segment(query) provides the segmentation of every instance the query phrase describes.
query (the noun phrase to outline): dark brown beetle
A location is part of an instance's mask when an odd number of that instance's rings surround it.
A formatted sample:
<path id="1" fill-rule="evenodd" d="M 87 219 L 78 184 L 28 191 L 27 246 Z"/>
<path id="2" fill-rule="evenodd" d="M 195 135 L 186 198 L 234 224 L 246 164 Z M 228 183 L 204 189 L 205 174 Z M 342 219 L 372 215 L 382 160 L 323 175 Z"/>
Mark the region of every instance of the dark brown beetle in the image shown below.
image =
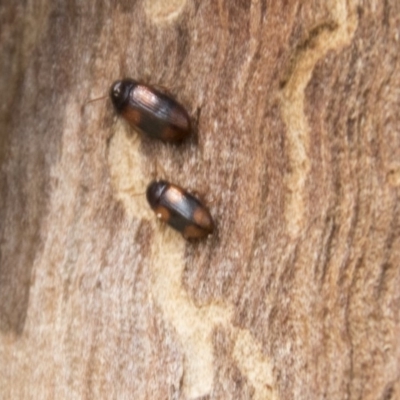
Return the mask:
<path id="1" fill-rule="evenodd" d="M 110 90 L 110 96 L 116 111 L 136 129 L 147 136 L 169 142 L 179 142 L 189 135 L 191 131 L 191 125 L 189 116 L 184 107 L 180 104 L 172 97 L 150 86 L 143 84 L 131 79 L 123 79 L 113 83 Z"/>
<path id="2" fill-rule="evenodd" d="M 195 197 L 178 186 L 163 180 L 159 180 L 150 182 L 147 188 L 146 195 L 148 202 L 156 214 L 158 218 L 165 222 L 182 234 L 185 239 L 193 239 L 202 238 L 212 233 L 214 229 L 214 222 L 207 208 Z"/>

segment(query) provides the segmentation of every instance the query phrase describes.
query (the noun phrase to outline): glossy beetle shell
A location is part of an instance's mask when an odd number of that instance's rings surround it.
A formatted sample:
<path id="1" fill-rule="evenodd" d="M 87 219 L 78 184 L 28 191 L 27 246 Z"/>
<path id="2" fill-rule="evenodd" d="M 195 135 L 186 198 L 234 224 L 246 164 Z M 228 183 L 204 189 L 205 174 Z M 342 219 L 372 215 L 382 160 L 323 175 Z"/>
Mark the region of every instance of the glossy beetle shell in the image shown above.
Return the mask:
<path id="1" fill-rule="evenodd" d="M 214 223 L 208 209 L 195 197 L 178 186 L 163 180 L 151 182 L 147 189 L 146 196 L 149 203 L 159 219 L 165 222 L 178 231 L 187 239 L 191 239 L 202 238 L 212 233 L 214 229 Z"/>
<path id="2" fill-rule="evenodd" d="M 136 129 L 147 136 L 169 142 L 178 142 L 182 140 L 190 134 L 191 130 L 190 118 L 184 107 L 180 104 L 172 97 L 150 86 L 143 84 L 131 79 L 123 79 L 113 83 L 110 90 L 110 96 L 113 104 L 116 111 Z"/>

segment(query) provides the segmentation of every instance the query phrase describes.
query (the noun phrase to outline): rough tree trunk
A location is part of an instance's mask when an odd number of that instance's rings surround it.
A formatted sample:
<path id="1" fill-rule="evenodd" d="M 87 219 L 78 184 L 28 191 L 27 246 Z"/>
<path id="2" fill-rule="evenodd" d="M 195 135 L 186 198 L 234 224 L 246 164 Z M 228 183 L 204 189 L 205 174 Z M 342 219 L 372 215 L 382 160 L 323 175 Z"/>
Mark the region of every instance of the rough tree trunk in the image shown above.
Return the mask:
<path id="1" fill-rule="evenodd" d="M 23 2 L 5 1 L 0 4 L 0 168 L 0 397 L 6 399 L 391 399 L 400 398 L 400 202 L 400 1 L 347 0 L 284 1 L 262 0 L 166 0 L 73 2 L 44 0 Z M 140 137 L 114 114 L 109 99 L 87 104 L 87 100 L 106 94 L 113 80 L 127 76 L 166 87 L 189 109 L 198 133 L 181 146 L 167 145 Z M 209 206 L 219 229 L 208 240 L 191 243 L 157 221 L 141 193 L 156 174 L 199 194 Z"/>

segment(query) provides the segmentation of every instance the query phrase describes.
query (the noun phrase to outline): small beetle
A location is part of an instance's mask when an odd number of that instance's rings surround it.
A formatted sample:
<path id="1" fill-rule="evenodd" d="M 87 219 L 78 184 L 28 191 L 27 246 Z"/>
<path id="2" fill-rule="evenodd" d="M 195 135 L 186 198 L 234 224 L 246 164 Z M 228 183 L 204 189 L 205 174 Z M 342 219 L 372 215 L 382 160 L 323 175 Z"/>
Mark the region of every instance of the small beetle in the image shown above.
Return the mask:
<path id="1" fill-rule="evenodd" d="M 191 125 L 189 116 L 184 107 L 173 98 L 150 86 L 143 84 L 131 79 L 123 79 L 113 83 L 110 90 L 110 96 L 113 104 L 117 112 L 135 128 L 145 135 L 167 142 L 179 142 L 189 135 L 191 131 Z"/>
<path id="2" fill-rule="evenodd" d="M 185 239 L 193 239 L 202 238 L 212 233 L 214 229 L 214 223 L 208 209 L 195 197 L 178 186 L 163 180 L 153 181 L 147 186 L 146 196 L 149 204 L 156 214 L 158 218 L 165 222 L 182 234 Z"/>

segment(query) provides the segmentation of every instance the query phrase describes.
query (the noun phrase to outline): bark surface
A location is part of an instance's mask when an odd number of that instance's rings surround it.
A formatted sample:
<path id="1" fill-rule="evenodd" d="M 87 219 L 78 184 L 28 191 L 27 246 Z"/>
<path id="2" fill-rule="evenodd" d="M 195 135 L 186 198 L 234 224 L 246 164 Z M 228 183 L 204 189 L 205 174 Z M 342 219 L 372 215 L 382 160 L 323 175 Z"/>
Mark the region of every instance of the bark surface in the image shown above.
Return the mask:
<path id="1" fill-rule="evenodd" d="M 0 3 L 0 397 L 6 399 L 312 399 L 400 399 L 400 52 L 400 4 L 398 0 L 372 1 L 342 0 L 286 1 L 248 0 L 160 0 L 68 2 L 44 0 Z M 187 108 L 196 128 L 194 136 L 180 146 L 168 145 L 141 137 L 114 114 L 109 98 L 88 104 L 88 100 L 107 94 L 112 82 L 124 76 L 165 87 Z M 198 194 L 209 207 L 218 227 L 216 233 L 204 241 L 187 242 L 176 232 L 158 222 L 142 194 L 152 179 L 161 177 Z"/>

